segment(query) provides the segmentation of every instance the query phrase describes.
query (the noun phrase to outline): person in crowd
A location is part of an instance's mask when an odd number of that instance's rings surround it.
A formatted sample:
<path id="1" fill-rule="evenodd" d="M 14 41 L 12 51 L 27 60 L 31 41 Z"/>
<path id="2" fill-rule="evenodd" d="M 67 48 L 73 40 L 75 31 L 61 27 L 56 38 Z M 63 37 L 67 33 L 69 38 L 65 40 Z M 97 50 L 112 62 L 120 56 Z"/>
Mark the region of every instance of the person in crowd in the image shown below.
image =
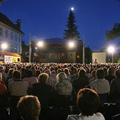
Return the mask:
<path id="1" fill-rule="evenodd" d="M 48 82 L 48 84 L 54 88 L 55 88 L 56 82 L 57 84 L 56 75 L 56 71 L 54 70 L 52 70 L 49 77 Z"/>
<path id="2" fill-rule="evenodd" d="M 102 104 L 106 102 L 108 102 L 108 95 L 110 91 L 110 85 L 108 81 L 108 79 L 107 81 L 104 77 L 104 70 L 101 68 L 99 68 L 96 72 L 96 79 L 90 83 L 90 87 L 93 89 L 99 94 L 101 101 Z"/>
<path id="3" fill-rule="evenodd" d="M 107 70 L 107 76 L 105 76 L 105 79 L 108 80 L 111 85 L 112 81 L 115 79 L 114 70 L 114 69 L 115 68 L 111 67 Z"/>
<path id="4" fill-rule="evenodd" d="M 71 78 L 70 76 L 71 79 L 71 83 L 73 83 L 78 77 L 78 71 L 77 67 L 72 66 L 71 65 L 70 70 Z"/>
<path id="5" fill-rule="evenodd" d="M 0 73 L 0 95 L 3 95 L 7 93 L 7 85 L 6 87 L 5 83 L 2 78 L 2 73 Z"/>
<path id="6" fill-rule="evenodd" d="M 75 90 L 75 94 L 76 93 L 80 90 L 79 89 L 86 87 L 89 87 L 89 80 L 87 76 L 86 77 L 86 73 L 85 69 L 81 68 L 79 71 L 78 75 L 78 79 L 73 82 L 73 86 Z"/>
<path id="7" fill-rule="evenodd" d="M 27 95 L 27 91 L 28 87 L 29 86 L 27 81 L 25 81 L 21 80 L 21 75 L 20 71 L 15 70 L 13 73 L 11 81 L 9 81 L 8 86 L 8 90 L 11 96 L 20 96 Z"/>
<path id="8" fill-rule="evenodd" d="M 2 78 L 2 73 L 0 73 L 0 108 L 7 107 L 8 107 L 8 90 L 6 85 L 5 84 L 5 83 Z"/>
<path id="9" fill-rule="evenodd" d="M 21 118 L 23 118 L 23 120 L 39 120 L 40 110 L 41 112 L 41 106 L 39 101 L 37 97 L 35 96 L 28 95 L 26 96 L 21 97 L 19 101 L 18 100 L 17 108 L 20 114 Z"/>
<path id="10" fill-rule="evenodd" d="M 65 68 L 64 71 L 66 73 L 68 80 L 72 81 L 71 80 L 70 70 L 68 68 Z"/>
<path id="11" fill-rule="evenodd" d="M 8 82 L 12 79 L 12 75 L 14 70 L 15 69 L 11 68 L 8 70 L 6 77 L 7 75 L 6 80 Z"/>
<path id="12" fill-rule="evenodd" d="M 117 71 L 116 69 L 115 76 L 116 74 L 116 79 L 113 80 L 110 87 L 110 100 L 111 102 L 115 102 L 120 104 L 120 69 L 118 69 Z"/>
<path id="13" fill-rule="evenodd" d="M 81 112 L 79 113 L 81 114 L 75 115 L 68 115 L 67 120 L 105 120 L 104 116 L 99 112 L 97 112 L 99 107 L 100 103 L 99 95 L 93 90 L 89 88 L 82 88 L 84 89 L 80 89 L 77 95 L 77 105 L 79 108 Z"/>
<path id="14" fill-rule="evenodd" d="M 5 67 L 0 65 L 0 72 L 2 75 L 2 80 L 4 81 L 7 82 L 5 81 L 6 79 Z"/>
<path id="15" fill-rule="evenodd" d="M 56 105 L 62 105 L 60 106 L 69 105 L 71 103 L 72 99 L 72 83 L 67 79 L 67 75 L 63 72 L 61 72 L 57 74 L 56 78 L 58 83 L 56 84 L 55 89 L 57 93 L 56 101 Z"/>
<path id="16" fill-rule="evenodd" d="M 56 90 L 59 95 L 71 95 L 72 93 L 72 86 L 71 82 L 67 79 L 67 74 L 66 76 L 65 72 L 61 72 L 57 74 L 56 78 L 58 83 L 56 85 Z"/>
<path id="17" fill-rule="evenodd" d="M 42 73 L 38 76 L 38 80 L 39 82 L 32 85 L 28 90 L 28 94 L 29 94 L 37 96 L 41 103 L 41 107 L 44 108 L 45 108 L 52 104 L 53 102 L 54 104 L 53 96 L 54 98 L 55 91 L 51 86 L 46 83 L 48 83 L 49 75 L 46 73 Z"/>
<path id="18" fill-rule="evenodd" d="M 28 82 L 26 81 L 21 80 L 21 75 L 20 71 L 16 70 L 14 71 L 13 72 L 12 78 L 8 83 L 8 90 L 10 97 L 10 101 L 9 99 L 10 105 L 11 119 L 16 120 L 18 116 L 17 115 L 16 110 L 16 106 L 18 101 L 21 96 L 27 95 L 28 86 L 29 86 Z"/>
<path id="19" fill-rule="evenodd" d="M 29 83 L 29 87 L 30 87 L 34 84 L 38 82 L 38 80 L 33 73 L 33 71 L 31 70 L 26 69 L 25 76 L 23 79 L 23 81 L 27 81 Z"/>
<path id="20" fill-rule="evenodd" d="M 91 79 L 90 77 L 89 82 L 91 82 L 95 80 L 96 78 L 96 70 L 92 70 L 91 73 Z"/>

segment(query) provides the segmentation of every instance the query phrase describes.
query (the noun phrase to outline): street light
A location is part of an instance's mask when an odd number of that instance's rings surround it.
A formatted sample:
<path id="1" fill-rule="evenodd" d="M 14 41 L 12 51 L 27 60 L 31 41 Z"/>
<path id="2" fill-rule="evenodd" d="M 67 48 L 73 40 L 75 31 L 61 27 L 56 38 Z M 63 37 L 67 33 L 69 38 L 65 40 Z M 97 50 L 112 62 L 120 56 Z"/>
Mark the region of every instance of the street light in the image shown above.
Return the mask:
<path id="1" fill-rule="evenodd" d="M 70 41 L 68 41 L 67 45 L 69 49 L 73 49 L 76 48 L 76 42 L 72 40 Z"/>
<path id="2" fill-rule="evenodd" d="M 6 43 L 1 43 L 1 48 L 3 51 L 7 49 L 8 48 L 8 44 Z"/>
<path id="3" fill-rule="evenodd" d="M 42 41 L 38 41 L 37 45 L 39 48 L 43 48 L 45 45 L 44 41 L 40 40 Z"/>
<path id="4" fill-rule="evenodd" d="M 109 47 L 108 45 L 107 51 L 110 55 L 111 53 L 112 59 L 112 64 L 113 62 L 113 56 L 115 52 L 115 46 L 111 45 Z"/>
<path id="5" fill-rule="evenodd" d="M 37 49 L 36 45 L 37 46 L 39 47 L 37 48 L 44 48 L 45 44 L 46 43 L 42 40 L 40 40 L 35 44 L 34 48 L 35 46 L 35 49 Z M 29 63 L 31 63 L 32 59 L 32 41 L 30 41 L 29 44 Z"/>
<path id="6" fill-rule="evenodd" d="M 73 7 L 71 7 L 70 10 L 73 11 L 76 9 Z"/>

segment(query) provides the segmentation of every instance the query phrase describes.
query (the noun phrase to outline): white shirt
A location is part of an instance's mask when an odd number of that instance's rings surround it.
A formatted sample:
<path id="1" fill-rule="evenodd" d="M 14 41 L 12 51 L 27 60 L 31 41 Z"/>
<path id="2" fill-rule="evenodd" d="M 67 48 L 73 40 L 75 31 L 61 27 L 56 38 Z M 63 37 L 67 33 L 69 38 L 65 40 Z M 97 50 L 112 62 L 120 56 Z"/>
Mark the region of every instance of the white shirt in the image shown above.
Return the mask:
<path id="1" fill-rule="evenodd" d="M 90 83 L 90 87 L 95 90 L 98 94 L 103 94 L 111 92 L 110 91 L 110 86 L 108 80 L 104 79 L 97 79 L 95 80 Z"/>
<path id="2" fill-rule="evenodd" d="M 95 114 L 94 114 L 91 116 L 84 116 L 80 114 L 78 115 L 68 115 L 67 120 L 105 120 L 104 116 L 100 113 L 99 112 Z"/>

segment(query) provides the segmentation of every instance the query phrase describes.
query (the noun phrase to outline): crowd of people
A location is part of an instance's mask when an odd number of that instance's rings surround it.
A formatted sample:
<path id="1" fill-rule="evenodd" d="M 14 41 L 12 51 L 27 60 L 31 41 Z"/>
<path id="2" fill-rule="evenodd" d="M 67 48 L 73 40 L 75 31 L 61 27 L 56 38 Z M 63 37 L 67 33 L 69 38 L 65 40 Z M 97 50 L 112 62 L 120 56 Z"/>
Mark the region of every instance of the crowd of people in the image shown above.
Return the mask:
<path id="1" fill-rule="evenodd" d="M 114 115 L 120 112 L 120 65 L 118 64 L 94 64 L 96 65 L 88 64 L 80 64 L 76 63 L 72 64 L 68 63 L 61 64 L 53 63 L 29 64 L 25 63 L 20 63 L 18 64 L 6 64 L 0 65 L 0 120 L 4 120 L 8 119 L 13 120 L 49 120 L 47 119 L 68 120 L 109 120 L 114 119 Z M 105 105 L 109 106 L 112 105 L 117 107 L 114 108 L 114 114 L 106 110 Z"/>

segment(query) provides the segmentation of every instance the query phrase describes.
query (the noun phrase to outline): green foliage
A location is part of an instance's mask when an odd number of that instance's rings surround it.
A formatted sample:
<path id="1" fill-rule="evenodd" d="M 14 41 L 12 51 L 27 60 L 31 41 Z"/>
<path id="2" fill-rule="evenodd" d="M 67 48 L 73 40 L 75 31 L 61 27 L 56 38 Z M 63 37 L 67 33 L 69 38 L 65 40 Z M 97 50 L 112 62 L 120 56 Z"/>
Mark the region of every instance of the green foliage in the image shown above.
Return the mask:
<path id="1" fill-rule="evenodd" d="M 118 63 L 120 63 L 120 57 L 117 62 Z"/>
<path id="2" fill-rule="evenodd" d="M 112 30 L 108 31 L 106 34 L 106 36 L 107 40 L 111 40 L 115 38 L 120 37 L 120 23 L 116 23 L 113 27 Z"/>
<path id="3" fill-rule="evenodd" d="M 70 10 L 70 13 L 69 13 L 67 25 L 65 30 L 64 37 L 66 39 L 74 39 L 79 40 L 80 38 L 79 31 L 78 33 L 77 27 L 75 23 L 75 18 L 74 14 L 72 10 Z"/>

